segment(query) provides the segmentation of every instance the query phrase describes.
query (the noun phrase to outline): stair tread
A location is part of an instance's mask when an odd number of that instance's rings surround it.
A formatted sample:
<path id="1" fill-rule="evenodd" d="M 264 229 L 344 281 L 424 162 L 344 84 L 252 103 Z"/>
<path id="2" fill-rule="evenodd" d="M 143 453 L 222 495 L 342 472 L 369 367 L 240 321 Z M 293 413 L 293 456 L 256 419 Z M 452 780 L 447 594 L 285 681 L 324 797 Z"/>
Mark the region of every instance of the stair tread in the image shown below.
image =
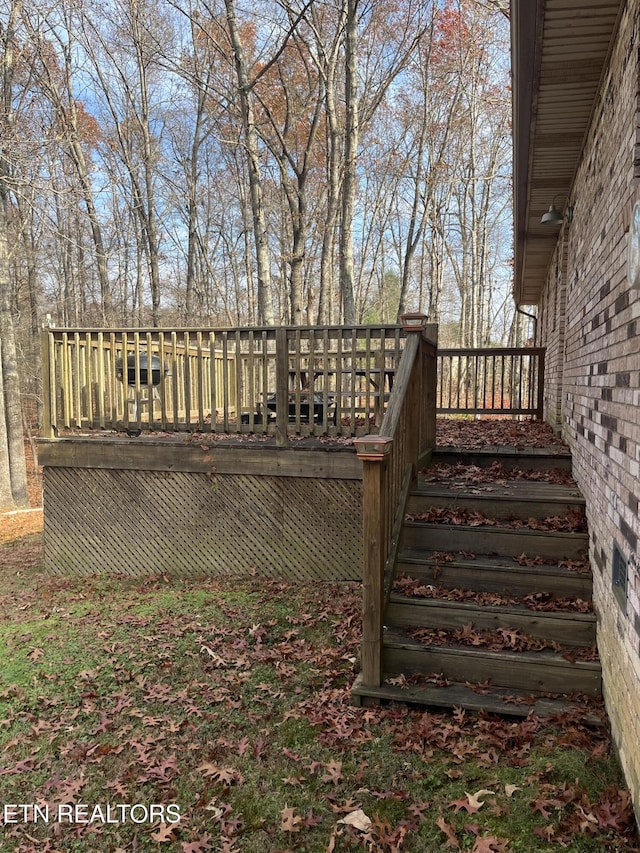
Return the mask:
<path id="1" fill-rule="evenodd" d="M 569 449 L 560 445 L 556 445 L 545 447 L 532 447 L 520 445 L 486 445 L 476 448 L 462 448 L 451 445 L 438 445 L 431 453 L 431 463 L 457 464 L 461 463 L 487 467 L 496 462 L 508 468 L 517 468 L 523 470 L 555 470 L 560 469 L 571 472 L 572 458 Z"/>
<path id="2" fill-rule="evenodd" d="M 530 608 L 525 605 L 487 604 L 465 601 L 446 600 L 436 597 L 432 598 L 415 596 L 408 596 L 396 591 L 392 590 L 390 594 L 390 601 L 396 604 L 422 607 L 452 609 L 457 609 L 467 612 L 471 615 L 475 611 L 489 610 L 493 613 L 508 615 L 512 613 L 522 616 L 527 615 L 533 618 L 540 617 L 592 623 L 596 623 L 596 617 L 594 613 L 583 613 L 568 609 L 546 610 L 537 610 Z"/>
<path id="3" fill-rule="evenodd" d="M 536 534 L 537 537 L 544 536 L 556 536 L 560 535 L 584 538 L 588 538 L 588 533 L 584 531 L 562 531 L 550 529 L 542 529 L 527 527 L 525 523 L 521 526 L 512 526 L 508 524 L 500 523 L 503 519 L 494 519 L 499 523 L 477 524 L 468 525 L 462 524 L 449 524 L 441 522 L 432 522 L 415 519 L 405 519 L 404 524 L 407 526 L 422 526 L 470 531 L 479 530 L 493 532 L 491 531 L 521 534 Z"/>
<path id="4" fill-rule="evenodd" d="M 585 505 L 585 499 L 576 487 L 563 486 L 542 481 L 510 480 L 506 483 L 491 481 L 485 481 L 475 484 L 453 477 L 449 480 L 428 481 L 423 478 L 418 478 L 417 487 L 410 492 L 411 496 L 422 497 L 447 497 L 499 499 L 511 499 L 578 504 Z"/>
<path id="5" fill-rule="evenodd" d="M 421 530 L 436 530 L 449 532 L 470 533 L 480 532 L 507 536 L 512 535 L 526 538 L 534 541 L 549 538 L 561 541 L 581 541 L 588 542 L 588 533 L 584 532 L 568 531 L 544 530 L 529 528 L 525 526 L 519 527 L 514 527 L 498 524 L 461 525 L 405 519 L 404 524 L 405 529 L 409 528 Z"/>
<path id="6" fill-rule="evenodd" d="M 460 654 L 478 657 L 482 656 L 497 660 L 506 659 L 528 663 L 538 661 L 550 665 L 577 667 L 583 670 L 600 671 L 601 667 L 599 660 L 591 661 L 576 660 L 571 662 L 561 653 L 548 648 L 535 651 L 517 651 L 506 648 L 497 650 L 465 645 L 449 644 L 428 645 L 412 638 L 405 633 L 396 629 L 385 628 L 383 635 L 383 646 L 390 648 L 404 648 L 428 653 L 432 650 L 440 654 Z"/>
<path id="7" fill-rule="evenodd" d="M 453 454 L 462 458 L 466 456 L 478 455 L 495 458 L 499 461 L 502 456 L 527 456 L 571 459 L 571 452 L 569 448 L 561 445 L 534 446 L 520 445 L 485 445 L 479 448 L 466 447 L 462 448 L 456 445 L 438 445 L 432 452 L 433 457 L 444 454 L 448 455 Z"/>
<path id="8" fill-rule="evenodd" d="M 586 724 L 599 727 L 605 724 L 604 710 L 601 705 L 594 703 L 591 706 L 581 698 L 561 697 L 551 697 L 510 688 L 493 687 L 486 691 L 478 692 L 464 684 L 458 683 L 451 683 L 446 686 L 439 686 L 428 684 L 412 685 L 391 684 L 385 680 L 379 687 L 364 687 L 361 682 L 361 675 L 357 677 L 351 693 L 357 697 L 371 697 L 383 700 L 445 708 L 463 708 L 474 711 L 485 711 L 509 716 L 526 717 L 531 713 L 541 717 L 570 714 L 578 714 Z"/>
<path id="9" fill-rule="evenodd" d="M 405 548 L 398 554 L 398 562 L 429 566 L 444 565 L 455 567 L 474 568 L 482 569 L 486 568 L 512 570 L 519 572 L 551 574 L 561 574 L 591 576 L 591 572 L 576 572 L 567 567 L 552 563 L 547 563 L 531 565 L 523 565 L 515 561 L 514 557 L 496 555 L 494 556 L 477 554 L 472 557 L 461 556 L 461 552 L 444 552 L 431 549 Z M 443 560 L 441 556 L 444 553 L 451 553 L 455 557 L 451 560 Z"/>

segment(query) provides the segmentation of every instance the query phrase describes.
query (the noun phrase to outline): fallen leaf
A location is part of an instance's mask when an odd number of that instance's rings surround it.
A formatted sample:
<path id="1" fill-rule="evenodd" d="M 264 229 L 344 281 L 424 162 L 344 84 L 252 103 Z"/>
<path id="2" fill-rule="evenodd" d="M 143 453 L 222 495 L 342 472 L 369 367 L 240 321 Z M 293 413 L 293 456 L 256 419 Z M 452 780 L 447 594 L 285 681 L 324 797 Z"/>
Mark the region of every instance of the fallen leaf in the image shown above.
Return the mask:
<path id="1" fill-rule="evenodd" d="M 45 654 L 43 648 L 36 647 L 31 650 L 27 656 L 30 661 L 36 662 L 40 660 Z"/>
<path id="2" fill-rule="evenodd" d="M 483 837 L 478 837 L 472 849 L 472 853 L 508 853 L 508 840 L 506 839 L 493 836 L 487 836 Z"/>
<path id="3" fill-rule="evenodd" d="M 285 832 L 299 832 L 302 827 L 301 825 L 303 820 L 300 815 L 296 815 L 294 809 L 285 806 L 281 813 L 281 822 L 280 829 Z"/>
<path id="4" fill-rule="evenodd" d="M 458 840 L 453 826 L 445 821 L 443 817 L 439 817 L 436 822 L 436 824 L 440 830 L 444 833 L 447 838 L 447 842 L 444 844 L 445 848 L 451 848 L 456 850 L 460 850 L 460 844 Z"/>
<path id="5" fill-rule="evenodd" d="M 484 804 L 484 801 L 481 801 L 480 798 L 494 793 L 493 791 L 482 789 L 481 790 L 472 795 L 465 791 L 466 799 L 462 799 L 451 802 L 449 805 L 455 807 L 456 813 L 462 809 L 466 810 L 470 815 L 480 810 Z"/>
<path id="6" fill-rule="evenodd" d="M 168 825 L 161 822 L 156 832 L 151 833 L 151 838 L 158 843 L 162 843 L 171 841 L 175 841 L 175 825 Z"/>
<path id="7" fill-rule="evenodd" d="M 199 837 L 196 841 L 190 842 L 182 842 L 182 853 L 206 853 L 212 849 L 210 843 L 210 836 L 206 833 Z"/>
<path id="8" fill-rule="evenodd" d="M 345 818 L 339 820 L 338 823 L 352 826 L 358 830 L 364 832 L 368 832 L 372 825 L 371 819 L 367 816 L 363 810 L 359 809 L 345 816 Z"/>
<path id="9" fill-rule="evenodd" d="M 326 772 L 322 777 L 322 781 L 326 782 L 330 782 L 337 785 L 342 779 L 342 762 L 331 760 L 326 766 Z"/>
<path id="10" fill-rule="evenodd" d="M 235 768 L 220 766 L 207 762 L 195 768 L 206 777 L 211 778 L 226 785 L 231 785 L 235 783 L 240 783 L 245 780 L 241 773 Z"/>

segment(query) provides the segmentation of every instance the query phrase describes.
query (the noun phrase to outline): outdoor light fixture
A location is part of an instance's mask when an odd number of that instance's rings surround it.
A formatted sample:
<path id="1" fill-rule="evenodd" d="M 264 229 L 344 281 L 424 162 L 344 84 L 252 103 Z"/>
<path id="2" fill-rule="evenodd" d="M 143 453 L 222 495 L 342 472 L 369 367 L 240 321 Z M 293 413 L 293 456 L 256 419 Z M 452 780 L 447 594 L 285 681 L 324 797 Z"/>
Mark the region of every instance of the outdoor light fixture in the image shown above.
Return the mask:
<path id="1" fill-rule="evenodd" d="M 423 330 L 428 320 L 428 316 L 418 312 L 406 313 L 400 316 L 400 320 L 404 331 L 410 331 Z"/>
<path id="2" fill-rule="evenodd" d="M 627 260 L 627 275 L 631 289 L 640 290 L 640 201 L 637 200 L 633 208 L 629 231 L 629 238 Z"/>
<path id="3" fill-rule="evenodd" d="M 393 442 L 393 438 L 374 435 L 370 435 L 354 439 L 354 445 L 359 459 L 363 461 L 375 461 L 380 462 L 390 453 Z"/>
<path id="4" fill-rule="evenodd" d="M 561 225 L 564 221 L 571 222 L 573 210 L 569 203 L 569 197 L 561 192 L 554 197 L 548 211 L 541 217 L 540 223 L 544 225 L 550 225 L 552 226 Z M 557 198 L 566 198 L 567 204 L 564 214 L 555 206 Z"/>

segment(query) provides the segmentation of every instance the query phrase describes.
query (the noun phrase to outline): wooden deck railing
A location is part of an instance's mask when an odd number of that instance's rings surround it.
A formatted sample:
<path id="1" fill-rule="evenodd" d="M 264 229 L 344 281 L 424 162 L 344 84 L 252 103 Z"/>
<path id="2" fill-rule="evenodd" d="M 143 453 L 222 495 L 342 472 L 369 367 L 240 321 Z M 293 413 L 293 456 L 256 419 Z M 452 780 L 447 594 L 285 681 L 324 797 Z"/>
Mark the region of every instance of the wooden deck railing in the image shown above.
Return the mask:
<path id="1" fill-rule="evenodd" d="M 438 351 L 438 375 L 437 408 L 439 414 L 494 414 L 532 416 L 538 419 L 543 418 L 544 366 L 545 348 L 527 348 L 442 349 Z"/>
<path id="2" fill-rule="evenodd" d="M 408 330 L 407 343 L 399 366 L 389 403 L 378 435 L 356 438 L 355 443 L 359 458 L 363 460 L 363 526 L 364 548 L 363 583 L 363 626 L 361 660 L 361 685 L 379 687 L 382 676 L 382 650 L 383 616 L 392 581 L 392 576 L 410 484 L 420 462 L 435 445 L 436 413 L 435 405 L 437 325 Z"/>
<path id="3" fill-rule="evenodd" d="M 304 327 L 180 330 L 109 330 L 45 329 L 42 341 L 43 389 L 43 436 L 52 437 L 66 430 L 182 431 L 275 434 L 282 444 L 290 434 L 360 436 L 380 427 L 393 384 L 405 338 L 400 326 Z M 497 414 L 542 417 L 544 364 L 543 348 L 439 349 L 436 407 L 439 414 Z"/>
<path id="4" fill-rule="evenodd" d="M 299 327 L 181 330 L 104 330 L 44 329 L 42 340 L 44 435 L 50 438 L 67 429 L 181 432 L 186 431 L 274 434 L 284 443 L 291 432 L 303 435 L 358 435 L 380 425 L 404 343 L 404 335 L 400 326 Z"/>

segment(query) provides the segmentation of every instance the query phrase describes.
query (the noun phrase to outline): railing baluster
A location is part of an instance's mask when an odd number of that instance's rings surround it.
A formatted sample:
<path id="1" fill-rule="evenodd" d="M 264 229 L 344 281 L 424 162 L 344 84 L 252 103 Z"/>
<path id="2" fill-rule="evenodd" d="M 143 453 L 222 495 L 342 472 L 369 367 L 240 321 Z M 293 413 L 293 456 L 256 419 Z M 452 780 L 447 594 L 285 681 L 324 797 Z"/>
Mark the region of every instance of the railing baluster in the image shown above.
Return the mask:
<path id="1" fill-rule="evenodd" d="M 201 432 L 204 428 L 204 409 L 203 405 L 204 387 L 204 372 L 203 355 L 202 332 L 198 331 L 195 338 L 196 346 L 195 358 L 196 368 L 196 381 L 194 385 L 196 392 L 196 399 L 193 403 L 197 413 L 197 417 L 198 427 Z"/>
<path id="2" fill-rule="evenodd" d="M 171 334 L 171 364 L 170 368 L 171 376 L 171 389 L 172 409 L 173 427 L 174 431 L 178 431 L 179 417 L 179 405 L 180 399 L 179 395 L 180 371 L 180 367 L 178 357 L 178 345 L 177 334 L 174 330 Z"/>
<path id="3" fill-rule="evenodd" d="M 160 426 L 162 431 L 167 431 L 167 425 L 166 388 L 165 353 L 165 336 L 163 331 L 159 331 L 158 336 L 158 352 L 160 376 L 160 380 L 157 391 L 159 397 L 160 413 Z"/>
<path id="4" fill-rule="evenodd" d="M 295 432 L 300 434 L 301 426 L 301 403 L 302 399 L 301 395 L 302 377 L 301 344 L 300 329 L 295 329 L 291 336 L 287 335 L 287 346 L 291 341 L 293 344 L 293 353 L 288 357 L 287 382 L 287 391 L 288 395 L 287 404 L 287 409 L 288 421 L 292 420 L 290 414 L 290 401 L 292 401 L 293 422 L 295 426 Z"/>
<path id="5" fill-rule="evenodd" d="M 278 446 L 288 446 L 288 384 L 289 362 L 289 345 L 287 329 L 280 327 L 276 329 L 276 442 Z"/>
<path id="6" fill-rule="evenodd" d="M 55 356 L 52 352 L 53 337 L 47 329 L 43 329 L 40 334 L 41 367 L 42 373 L 42 438 L 52 439 L 55 435 L 55 426 L 57 422 L 57 415 L 55 399 L 55 379 L 53 371 L 55 370 Z"/>
<path id="7" fill-rule="evenodd" d="M 263 416 L 263 426 L 262 430 L 263 434 L 268 434 L 269 418 L 269 411 L 267 405 L 267 399 L 269 391 L 269 375 L 270 360 L 269 347 L 270 341 L 267 331 L 263 330 L 261 334 L 262 375 L 260 392 L 260 396 Z"/>

